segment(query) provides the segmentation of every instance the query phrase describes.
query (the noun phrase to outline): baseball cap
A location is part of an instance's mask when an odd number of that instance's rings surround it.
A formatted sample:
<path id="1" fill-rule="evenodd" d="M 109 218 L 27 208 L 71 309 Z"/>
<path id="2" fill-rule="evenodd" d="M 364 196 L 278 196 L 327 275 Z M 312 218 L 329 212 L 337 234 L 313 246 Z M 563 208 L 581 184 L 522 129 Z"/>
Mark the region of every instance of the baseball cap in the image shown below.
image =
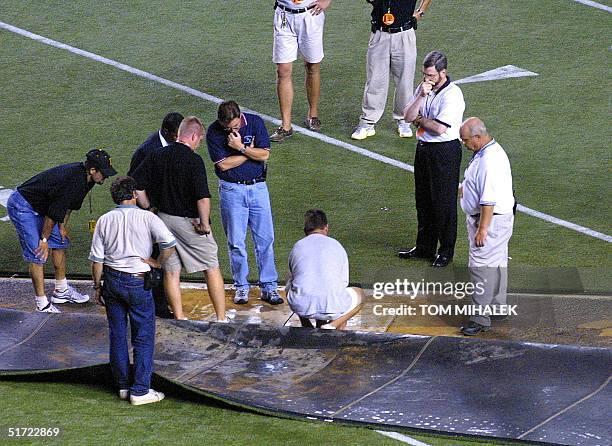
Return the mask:
<path id="1" fill-rule="evenodd" d="M 105 177 L 110 177 L 116 175 L 117 171 L 112 167 L 112 163 L 111 158 L 108 153 L 104 150 L 100 149 L 93 149 L 86 154 L 86 158 L 92 166 L 99 170 Z"/>

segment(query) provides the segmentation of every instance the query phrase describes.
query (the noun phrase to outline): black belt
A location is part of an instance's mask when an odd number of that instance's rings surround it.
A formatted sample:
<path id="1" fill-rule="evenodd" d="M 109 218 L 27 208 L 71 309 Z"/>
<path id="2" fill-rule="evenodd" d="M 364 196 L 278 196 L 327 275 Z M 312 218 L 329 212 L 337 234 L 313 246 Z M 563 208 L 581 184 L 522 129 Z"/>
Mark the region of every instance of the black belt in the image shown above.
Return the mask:
<path id="1" fill-rule="evenodd" d="M 303 13 L 311 9 L 312 9 L 317 5 L 313 4 L 305 8 L 296 9 L 292 9 L 285 7 L 287 6 L 282 5 L 277 2 L 275 2 L 274 9 L 278 8 L 286 12 L 293 14 L 298 14 Z"/>
<path id="2" fill-rule="evenodd" d="M 479 213 L 471 215 L 470 216 L 474 218 L 479 218 L 481 214 Z M 498 213 L 493 213 L 494 217 L 496 215 L 503 215 Z"/>
<path id="3" fill-rule="evenodd" d="M 267 180 L 266 179 L 261 177 L 255 179 L 239 181 L 232 182 L 232 183 L 237 184 L 247 185 L 251 185 L 262 182 L 264 182 Z"/>
<path id="4" fill-rule="evenodd" d="M 120 271 L 105 265 L 104 268 L 105 271 L 108 271 L 113 273 L 116 274 L 127 276 L 135 278 L 140 278 L 144 279 L 146 273 L 142 272 L 136 273 L 131 273 Z"/>
<path id="5" fill-rule="evenodd" d="M 380 25 L 377 23 L 372 23 L 371 29 L 373 33 L 379 30 L 392 34 L 409 30 L 413 28 L 413 27 L 412 23 L 407 22 L 402 25 L 397 27 L 393 27 L 384 25 Z"/>

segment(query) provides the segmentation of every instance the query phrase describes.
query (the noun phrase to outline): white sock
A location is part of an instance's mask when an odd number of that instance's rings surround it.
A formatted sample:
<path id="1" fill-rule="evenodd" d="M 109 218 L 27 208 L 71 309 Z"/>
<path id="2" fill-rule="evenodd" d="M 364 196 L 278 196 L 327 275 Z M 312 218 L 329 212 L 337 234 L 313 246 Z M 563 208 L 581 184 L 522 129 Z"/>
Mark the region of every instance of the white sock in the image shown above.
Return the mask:
<path id="1" fill-rule="evenodd" d="M 66 291 L 68 287 L 67 280 L 66 278 L 60 280 L 56 279 L 55 282 L 55 290 L 62 292 Z"/>
<path id="2" fill-rule="evenodd" d="M 42 309 L 48 305 L 49 303 L 46 295 L 42 295 L 44 296 L 35 296 L 35 299 L 37 307 L 39 310 Z"/>

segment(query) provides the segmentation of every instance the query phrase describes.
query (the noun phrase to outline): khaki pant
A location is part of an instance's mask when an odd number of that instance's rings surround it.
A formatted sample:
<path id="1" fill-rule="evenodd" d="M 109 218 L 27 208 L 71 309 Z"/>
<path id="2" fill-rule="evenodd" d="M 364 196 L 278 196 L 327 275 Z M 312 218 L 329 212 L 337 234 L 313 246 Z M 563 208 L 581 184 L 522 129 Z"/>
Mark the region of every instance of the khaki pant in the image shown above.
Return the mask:
<path id="1" fill-rule="evenodd" d="M 416 60 L 416 37 L 414 29 L 392 34 L 379 30 L 371 34 L 368 46 L 366 66 L 366 81 L 362 105 L 362 114 L 360 120 L 360 125 L 373 125 L 379 121 L 384 111 L 387 100 L 390 73 L 392 75 L 395 87 L 393 114 L 395 120 L 403 119 L 403 110 L 410 101 L 413 95 Z"/>
<path id="2" fill-rule="evenodd" d="M 480 306 L 483 310 L 485 306 L 506 305 L 508 277 L 507 278 L 508 244 L 512 234 L 514 217 L 513 213 L 512 214 L 494 215 L 488 230 L 485 246 L 477 247 L 474 242 L 474 238 L 478 229 L 479 217 L 467 216 L 466 220 L 469 246 L 469 260 L 468 264 L 472 283 L 476 285 L 476 290 L 472 295 L 472 302 L 474 306 Z M 490 326 L 491 321 L 489 316 L 479 315 L 472 315 L 470 320 L 485 326 Z"/>

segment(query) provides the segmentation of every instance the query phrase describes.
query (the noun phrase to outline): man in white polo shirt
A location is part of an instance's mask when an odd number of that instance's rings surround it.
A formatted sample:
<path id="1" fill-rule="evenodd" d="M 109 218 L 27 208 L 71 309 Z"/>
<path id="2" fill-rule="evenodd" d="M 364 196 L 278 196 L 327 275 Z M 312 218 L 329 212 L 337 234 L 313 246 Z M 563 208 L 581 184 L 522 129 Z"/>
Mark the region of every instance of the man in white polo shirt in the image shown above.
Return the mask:
<path id="1" fill-rule="evenodd" d="M 508 244 L 513 228 L 515 201 L 513 191 L 510 163 L 504 150 L 489 134 L 482 120 L 471 116 L 460 127 L 460 137 L 463 143 L 474 155 L 464 174 L 464 180 L 461 186 L 462 191 L 461 206 L 466 215 L 469 249 L 469 267 L 471 279 L 476 286 L 472 297 L 473 305 L 484 310 L 487 306 L 506 305 L 508 248 Z M 491 319 L 488 315 L 472 315 L 469 324 L 460 329 L 464 335 L 471 336 L 490 329 Z"/>
<path id="2" fill-rule="evenodd" d="M 157 215 L 141 209 L 136 205 L 137 187 L 136 181 L 130 177 L 118 177 L 111 186 L 111 195 L 117 207 L 98 219 L 92 241 L 90 256 L 96 298 L 106 309 L 109 328 L 110 360 L 111 370 L 119 390 L 119 398 L 123 400 L 129 399 L 133 406 L 161 401 L 165 395 L 150 388 L 155 338 L 155 307 L 151 291 L 145 288 L 145 274 L 151 269 L 149 265 L 160 266 L 151 257 L 154 242 L 159 244 L 161 253 L 157 261 L 163 261 L 174 252 L 175 238 Z M 134 363 L 133 379 L 130 379 L 128 341 L 128 317 L 130 324 Z"/>
<path id="3" fill-rule="evenodd" d="M 320 64 L 324 56 L 323 47 L 323 31 L 325 19 L 325 12 L 330 5 L 332 0 L 276 0 L 274 7 L 275 11 L 274 18 L 273 62 L 277 65 L 277 92 L 281 116 L 281 125 L 269 136 L 272 142 L 282 142 L 293 134 L 291 122 L 292 107 L 294 94 L 292 78 L 293 63 L 301 53 L 306 71 L 305 83 L 309 109 L 304 125 L 310 130 L 318 132 L 322 129 L 318 114 L 318 106 L 320 95 Z"/>
<path id="4" fill-rule="evenodd" d="M 450 80 L 447 74 L 447 57 L 439 51 L 433 51 L 426 55 L 423 64 L 423 81 L 416 89 L 412 100 L 405 109 L 405 120 L 417 127 L 417 144 L 414 163 L 415 193 L 418 227 L 416 246 L 409 250 L 402 250 L 398 252 L 399 257 L 407 259 L 423 258 L 434 259 L 433 267 L 445 267 L 452 261 L 457 233 L 457 192 L 462 151 L 459 139 L 459 128 L 462 121 L 465 104 L 460 88 Z"/>

